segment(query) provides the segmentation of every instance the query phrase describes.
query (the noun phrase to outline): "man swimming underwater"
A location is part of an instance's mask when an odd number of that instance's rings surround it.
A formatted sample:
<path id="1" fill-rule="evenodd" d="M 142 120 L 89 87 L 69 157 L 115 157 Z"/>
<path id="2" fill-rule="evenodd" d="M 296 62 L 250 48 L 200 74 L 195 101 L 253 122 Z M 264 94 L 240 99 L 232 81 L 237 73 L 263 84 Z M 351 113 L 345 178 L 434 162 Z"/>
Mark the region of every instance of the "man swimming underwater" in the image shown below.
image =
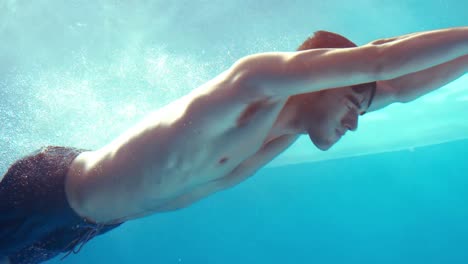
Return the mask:
<path id="1" fill-rule="evenodd" d="M 409 102 L 456 79 L 468 71 L 468 26 L 417 33 L 387 39 L 377 40 L 359 47 L 340 35 L 324 31 L 317 32 L 303 43 L 296 52 L 280 52 L 256 54 L 242 58 L 229 69 L 185 96 L 150 114 L 142 121 L 102 148 L 92 151 L 61 147 L 46 147 L 14 163 L 8 170 L 0 184 L 0 255 L 5 263 L 35 263 L 47 260 L 63 252 L 77 252 L 84 243 L 126 221 L 156 213 L 180 209 L 216 192 L 233 186 L 245 180 L 287 148 L 302 134 L 308 134 L 314 145 L 321 150 L 328 150 L 348 131 L 357 130 L 359 115 L 380 109 L 394 102 Z"/>

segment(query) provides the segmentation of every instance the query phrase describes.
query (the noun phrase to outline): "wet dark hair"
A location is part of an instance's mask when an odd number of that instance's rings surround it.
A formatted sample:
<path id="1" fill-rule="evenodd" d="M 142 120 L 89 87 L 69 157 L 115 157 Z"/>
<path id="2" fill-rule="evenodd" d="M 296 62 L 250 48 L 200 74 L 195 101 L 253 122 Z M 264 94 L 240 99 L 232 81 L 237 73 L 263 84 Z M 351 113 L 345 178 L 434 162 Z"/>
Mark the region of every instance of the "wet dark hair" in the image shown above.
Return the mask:
<path id="1" fill-rule="evenodd" d="M 306 39 L 297 49 L 297 51 L 310 50 L 308 49 L 331 48 L 342 48 L 357 47 L 357 45 L 348 39 L 343 36 L 336 33 L 321 30 L 314 33 L 314 35 Z M 376 82 L 370 82 L 351 86 L 352 90 L 357 93 L 361 94 L 370 91 L 370 97 L 367 109 L 369 108 L 375 94 L 376 88 Z"/>
<path id="2" fill-rule="evenodd" d="M 296 50 L 300 51 L 312 49 L 327 48 L 340 48 L 357 47 L 357 45 L 348 39 L 336 33 L 325 31 L 316 31 L 313 35 L 304 41 Z"/>

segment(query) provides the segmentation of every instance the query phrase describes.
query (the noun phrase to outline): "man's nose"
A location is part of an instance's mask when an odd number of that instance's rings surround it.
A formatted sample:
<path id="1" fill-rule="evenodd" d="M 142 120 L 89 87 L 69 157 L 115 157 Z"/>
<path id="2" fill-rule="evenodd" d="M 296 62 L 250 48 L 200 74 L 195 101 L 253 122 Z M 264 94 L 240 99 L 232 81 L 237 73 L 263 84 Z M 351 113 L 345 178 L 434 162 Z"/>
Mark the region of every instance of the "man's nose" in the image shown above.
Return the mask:
<path id="1" fill-rule="evenodd" d="M 356 119 L 358 118 L 354 119 L 354 122 L 352 122 L 350 127 L 349 130 L 354 132 L 355 131 L 357 130 L 358 126 L 358 119 Z"/>
<path id="2" fill-rule="evenodd" d="M 352 131 L 356 131 L 358 127 L 358 117 L 356 116 L 349 116 L 343 120 L 343 126 L 347 128 L 348 130 Z"/>

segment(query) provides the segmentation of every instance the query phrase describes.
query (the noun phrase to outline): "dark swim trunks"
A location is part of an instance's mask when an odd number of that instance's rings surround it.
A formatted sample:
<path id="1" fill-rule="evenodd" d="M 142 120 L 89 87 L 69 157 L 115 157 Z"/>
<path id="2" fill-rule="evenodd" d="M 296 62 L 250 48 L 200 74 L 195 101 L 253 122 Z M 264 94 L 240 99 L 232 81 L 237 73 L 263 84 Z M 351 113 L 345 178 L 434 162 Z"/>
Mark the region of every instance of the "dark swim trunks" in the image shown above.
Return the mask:
<path id="1" fill-rule="evenodd" d="M 69 205 L 65 193 L 65 177 L 72 161 L 84 150 L 61 147 L 45 147 L 15 162 L 9 169 L 0 183 L 0 257 L 8 256 L 12 264 L 21 263 L 38 263 L 52 258 L 61 253 L 76 253 L 87 241 L 96 236 L 104 233 L 120 225 L 101 225 L 92 223 L 76 214 Z"/>

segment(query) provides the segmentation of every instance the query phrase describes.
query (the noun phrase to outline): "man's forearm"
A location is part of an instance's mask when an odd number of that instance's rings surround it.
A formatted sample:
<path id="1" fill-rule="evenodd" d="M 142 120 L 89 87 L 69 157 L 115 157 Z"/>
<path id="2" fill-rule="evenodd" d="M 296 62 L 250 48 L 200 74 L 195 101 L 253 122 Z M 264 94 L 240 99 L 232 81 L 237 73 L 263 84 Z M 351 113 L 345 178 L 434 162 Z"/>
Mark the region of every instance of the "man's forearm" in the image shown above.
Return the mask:
<path id="1" fill-rule="evenodd" d="M 396 97 L 399 102 L 408 102 L 416 99 L 453 81 L 468 72 L 468 55 L 466 55 L 453 60 L 430 68 L 425 70 L 406 75 L 401 77 L 386 81 L 389 85 L 395 89 L 396 93 Z"/>
<path id="2" fill-rule="evenodd" d="M 468 54 L 468 27 L 455 28 L 431 31 L 411 34 L 401 39 L 397 39 L 393 41 L 382 44 L 371 44 L 380 46 L 379 48 L 382 55 L 381 60 L 380 79 L 391 79 L 433 67 L 450 61 Z"/>

